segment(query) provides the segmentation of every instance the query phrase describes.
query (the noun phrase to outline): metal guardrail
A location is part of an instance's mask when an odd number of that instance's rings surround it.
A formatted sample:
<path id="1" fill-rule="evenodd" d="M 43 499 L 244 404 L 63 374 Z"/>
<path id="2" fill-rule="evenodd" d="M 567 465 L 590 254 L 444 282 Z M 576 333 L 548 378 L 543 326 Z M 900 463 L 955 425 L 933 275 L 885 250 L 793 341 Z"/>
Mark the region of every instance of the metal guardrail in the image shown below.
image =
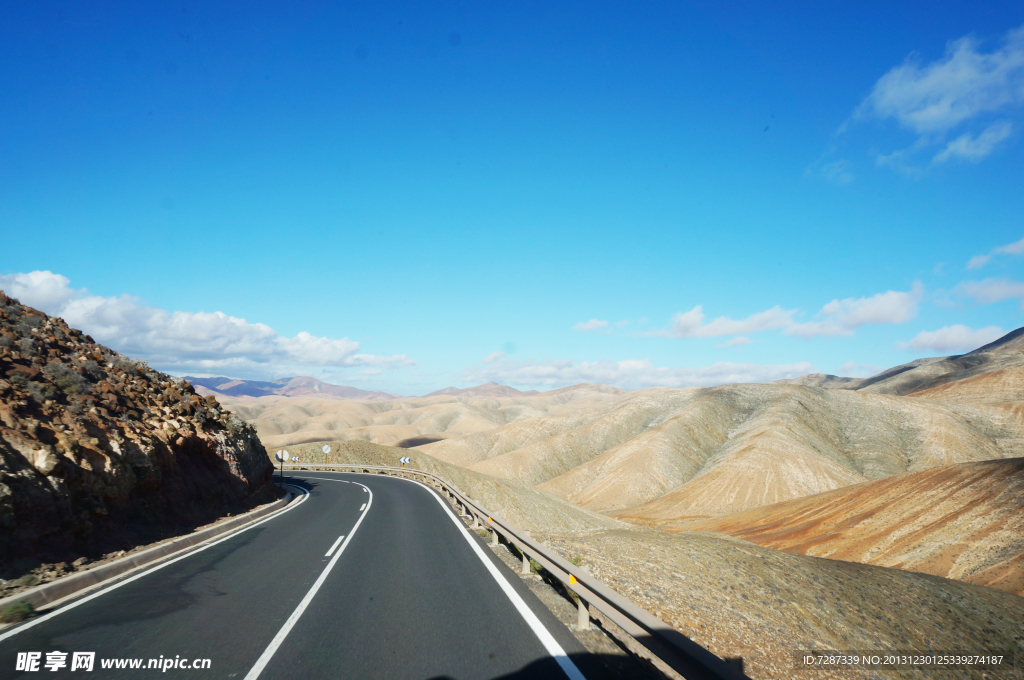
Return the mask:
<path id="1" fill-rule="evenodd" d="M 452 498 L 474 522 L 472 528 L 486 528 L 492 531 L 492 545 L 496 545 L 499 535 L 519 550 L 523 557 L 523 573 L 529 574 L 531 558 L 578 596 L 579 624 L 584 629 L 589 626 L 588 603 L 621 628 L 644 647 L 656 658 L 688 680 L 750 680 L 744 673 L 596 579 L 530 537 L 528 533 L 517 529 L 499 518 L 444 479 L 430 472 L 386 466 L 339 464 L 300 464 L 285 466 L 284 470 L 328 470 L 397 473 L 436 482 L 437 487 Z"/>

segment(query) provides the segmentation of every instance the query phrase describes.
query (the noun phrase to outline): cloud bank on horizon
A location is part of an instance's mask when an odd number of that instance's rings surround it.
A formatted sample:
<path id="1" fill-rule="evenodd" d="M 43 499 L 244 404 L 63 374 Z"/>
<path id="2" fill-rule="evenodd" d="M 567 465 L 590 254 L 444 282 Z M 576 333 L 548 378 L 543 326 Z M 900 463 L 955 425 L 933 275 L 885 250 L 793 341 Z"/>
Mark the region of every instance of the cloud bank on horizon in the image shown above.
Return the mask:
<path id="1" fill-rule="evenodd" d="M 678 368 L 656 367 L 648 360 L 594 361 L 548 360 L 518 359 L 507 357 L 495 358 L 489 357 L 478 364 L 465 369 L 459 378 L 462 383 L 475 384 L 491 381 L 503 383 L 535 386 L 549 389 L 579 383 L 606 384 L 628 390 L 657 386 L 674 387 L 712 386 L 733 383 L 758 383 L 793 377 L 815 372 L 815 366 L 807 361 L 783 365 L 765 365 L 724 362 L 697 368 Z"/>
<path id="2" fill-rule="evenodd" d="M 68 322 L 122 353 L 149 361 L 154 366 L 174 373 L 227 374 L 233 377 L 280 377 L 312 368 L 360 369 L 359 375 L 374 377 L 388 371 L 417 365 L 405 354 L 383 357 L 359 352 L 360 344 L 346 338 L 334 339 L 301 332 L 292 338 L 282 337 L 268 326 L 218 312 L 173 312 L 153 307 L 132 296 L 104 297 L 71 287 L 69 278 L 47 271 L 0 275 L 0 288 L 10 296 Z M 456 380 L 465 384 L 493 381 L 523 386 L 553 388 L 581 382 L 610 384 L 628 390 L 655 386 L 680 387 L 771 381 L 816 372 L 815 365 L 806 361 L 770 365 L 720 361 L 704 367 L 657 367 L 649 359 L 583 361 L 510 357 L 506 352 L 494 352 L 461 372 Z M 780 305 L 737 321 L 721 316 L 705 324 L 702 305 L 673 317 L 670 329 L 638 334 L 682 339 L 735 336 L 719 347 L 740 347 L 754 342 L 743 335 L 772 330 L 807 338 L 848 336 L 867 324 L 902 324 L 915 317 L 925 289 L 918 282 L 908 291 L 889 291 L 871 296 L 833 300 L 822 307 L 815 321 L 795 323 L 796 310 L 783 310 Z M 959 323 L 932 331 L 922 331 L 909 341 L 896 343 L 904 350 L 949 352 L 967 351 L 997 339 L 1005 332 L 995 325 L 975 330 Z M 963 296 L 987 303 L 1024 295 L 1024 285 L 1008 281 L 964 282 L 959 288 Z M 592 331 L 606 328 L 609 322 L 593 319 L 575 325 L 574 330 Z M 857 376 L 877 367 L 847 362 L 842 368 Z"/>
<path id="3" fill-rule="evenodd" d="M 69 278 L 47 271 L 0 275 L 0 289 L 23 303 L 64 319 L 67 323 L 86 332 L 99 342 L 129 356 L 144 359 L 159 368 L 178 373 L 253 375 L 264 377 L 307 367 L 373 367 L 394 368 L 415 365 L 405 354 L 385 357 L 359 353 L 359 343 L 346 338 L 336 339 L 314 336 L 304 331 L 291 338 L 281 336 L 268 326 L 218 312 L 171 312 L 150 306 L 132 296 L 106 297 L 92 295 L 85 289 L 72 289 Z"/>

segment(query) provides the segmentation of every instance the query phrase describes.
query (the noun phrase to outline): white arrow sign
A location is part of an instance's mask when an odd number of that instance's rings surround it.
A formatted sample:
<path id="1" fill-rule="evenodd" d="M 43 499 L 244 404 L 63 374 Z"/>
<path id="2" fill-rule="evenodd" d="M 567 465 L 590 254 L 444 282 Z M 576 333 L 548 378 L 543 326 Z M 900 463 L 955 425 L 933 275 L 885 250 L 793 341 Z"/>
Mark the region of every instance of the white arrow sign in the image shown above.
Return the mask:
<path id="1" fill-rule="evenodd" d="M 298 462 L 299 461 L 299 457 L 298 456 L 294 456 L 290 459 L 294 462 Z"/>
<path id="2" fill-rule="evenodd" d="M 404 464 L 411 463 L 411 458 L 409 457 L 400 457 L 400 462 Z"/>

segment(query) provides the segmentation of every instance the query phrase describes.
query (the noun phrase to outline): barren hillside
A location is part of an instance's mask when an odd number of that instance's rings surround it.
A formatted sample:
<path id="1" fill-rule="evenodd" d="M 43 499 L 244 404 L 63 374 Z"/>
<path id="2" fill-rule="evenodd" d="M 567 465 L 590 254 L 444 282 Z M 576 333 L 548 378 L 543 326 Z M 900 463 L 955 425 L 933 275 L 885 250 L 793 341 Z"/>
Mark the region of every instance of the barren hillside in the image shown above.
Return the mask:
<path id="1" fill-rule="evenodd" d="M 1007 334 L 994 342 L 962 355 L 919 360 L 890 369 L 863 381 L 856 389 L 860 391 L 901 395 L 917 395 L 928 389 L 1003 370 L 1021 368 L 1024 363 L 1024 327 Z M 1021 398 L 1019 391 L 1015 398 Z"/>
<path id="2" fill-rule="evenodd" d="M 679 389 L 660 388 L 631 393 L 624 399 L 588 413 L 514 422 L 491 431 L 431 444 L 421 448 L 435 457 L 487 474 L 530 484 L 590 509 L 607 512 L 638 506 L 653 519 L 716 515 L 819 493 L 855 483 L 947 464 L 1023 455 L 1020 415 L 1003 407 L 980 404 L 961 406 L 945 402 L 791 385 L 768 384 Z"/>
<path id="3" fill-rule="evenodd" d="M 618 518 L 671 531 L 711 531 L 725 533 L 767 547 L 800 554 L 899 568 L 966 581 L 1024 595 L 1024 459 L 1017 458 L 938 467 L 841 488 L 830 492 L 704 520 L 673 520 L 653 522 L 645 515 L 626 511 L 614 514 Z"/>
<path id="4" fill-rule="evenodd" d="M 350 439 L 390 445 L 413 437 L 434 436 L 445 438 L 492 430 L 512 422 L 549 417 L 555 415 L 584 413 L 621 398 L 625 393 L 602 386 L 581 385 L 577 387 L 534 396 L 500 398 L 458 395 L 454 396 L 412 397 L 389 400 L 343 400 L 271 396 L 255 398 L 219 398 L 255 426 L 264 444 L 272 448 L 313 441 Z"/>

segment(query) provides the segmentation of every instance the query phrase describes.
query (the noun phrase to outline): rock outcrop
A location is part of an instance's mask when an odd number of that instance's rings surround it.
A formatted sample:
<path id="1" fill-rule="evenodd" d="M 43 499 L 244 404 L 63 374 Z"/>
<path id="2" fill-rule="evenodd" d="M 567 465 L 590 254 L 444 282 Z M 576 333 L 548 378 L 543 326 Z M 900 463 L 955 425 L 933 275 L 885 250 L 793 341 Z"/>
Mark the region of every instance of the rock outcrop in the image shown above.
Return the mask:
<path id="1" fill-rule="evenodd" d="M 76 556 L 99 554 L 189 530 L 226 514 L 241 511 L 273 498 L 272 463 L 252 427 L 221 407 L 215 398 L 197 396 L 190 384 L 159 372 L 110 350 L 63 322 L 21 304 L 0 292 L 0 571 L 9 574 L 26 570 L 38 562 L 72 561 Z"/>

